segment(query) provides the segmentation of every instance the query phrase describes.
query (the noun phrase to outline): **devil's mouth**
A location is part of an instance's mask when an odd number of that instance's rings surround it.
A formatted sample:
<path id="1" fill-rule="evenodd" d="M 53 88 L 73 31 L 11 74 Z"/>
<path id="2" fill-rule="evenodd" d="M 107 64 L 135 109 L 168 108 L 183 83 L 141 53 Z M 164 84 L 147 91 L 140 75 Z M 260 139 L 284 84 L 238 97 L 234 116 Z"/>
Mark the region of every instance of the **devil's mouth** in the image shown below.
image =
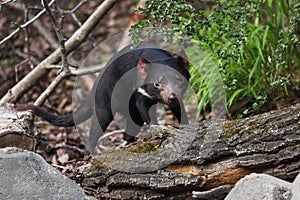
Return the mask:
<path id="1" fill-rule="evenodd" d="M 168 98 L 170 97 L 170 93 L 168 92 L 162 92 L 160 93 L 161 97 L 161 103 L 165 104 L 171 107 L 177 107 L 179 103 L 179 100 L 176 94 L 174 94 L 173 98 Z M 174 97 L 175 95 L 175 99 Z"/>
<path id="2" fill-rule="evenodd" d="M 171 107 L 177 107 L 179 103 L 178 99 L 170 100 L 169 98 L 168 101 L 165 103 Z"/>

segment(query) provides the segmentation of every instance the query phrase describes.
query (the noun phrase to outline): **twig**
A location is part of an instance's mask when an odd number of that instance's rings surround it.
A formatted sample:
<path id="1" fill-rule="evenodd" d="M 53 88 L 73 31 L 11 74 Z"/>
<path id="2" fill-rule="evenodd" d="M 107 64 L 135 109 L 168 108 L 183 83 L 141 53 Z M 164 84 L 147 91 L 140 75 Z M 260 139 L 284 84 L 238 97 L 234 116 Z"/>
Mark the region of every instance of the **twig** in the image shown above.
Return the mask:
<path id="1" fill-rule="evenodd" d="M 70 14 L 73 19 L 80 28 L 82 25 L 82 24 L 78 18 L 75 13 L 77 9 L 80 9 L 78 8 L 89 0 L 82 0 L 81 2 L 71 10 L 63 11 L 63 13 L 65 13 Z M 89 37 L 88 35 L 90 41 L 91 41 L 93 47 L 96 47 L 97 45 L 94 39 L 90 34 Z"/>
<path id="2" fill-rule="evenodd" d="M 70 72 L 71 75 L 78 76 L 90 74 L 95 74 L 93 73 L 99 72 L 103 70 L 105 66 L 105 64 L 100 64 L 98 65 L 94 65 L 83 68 L 79 68 L 73 69 L 75 68 L 69 68 Z M 61 69 L 61 65 L 49 65 L 44 68 L 51 69 L 59 69 L 57 70 Z"/>
<path id="3" fill-rule="evenodd" d="M 57 40 L 55 40 L 55 39 L 51 34 L 46 28 L 45 29 L 42 23 L 41 23 L 39 19 L 37 19 L 32 25 L 37 29 L 40 34 L 44 36 L 44 37 L 48 43 L 52 48 L 52 49 L 56 49 L 58 46 Z M 26 9 L 24 5 L 20 3 L 16 2 L 13 4 L 9 4 L 10 7 L 15 9 L 22 10 Z M 29 13 L 29 18 L 31 18 L 31 20 L 34 16 Z M 41 8 L 36 8 L 28 7 L 28 9 L 39 9 Z"/>
<path id="4" fill-rule="evenodd" d="M 56 164 L 52 163 L 50 164 L 54 167 L 62 170 L 66 168 L 67 167 Z"/>
<path id="5" fill-rule="evenodd" d="M 122 130 L 116 130 L 106 133 L 100 137 L 98 141 L 99 141 L 99 142 L 105 138 L 118 133 L 124 133 L 125 131 L 125 129 L 120 129 Z"/>
<path id="6" fill-rule="evenodd" d="M 94 74 L 94 73 L 102 71 L 105 67 L 107 65 L 103 64 L 99 64 L 101 65 L 95 65 L 84 68 L 80 68 L 75 70 L 71 70 L 71 74 L 74 75 L 81 75 Z"/>
<path id="7" fill-rule="evenodd" d="M 0 105 L 7 103 L 14 103 L 21 97 L 34 85 L 43 77 L 47 74 L 49 70 L 45 67 L 50 64 L 57 63 L 60 58 L 60 52 L 58 48 L 56 51 L 55 51 L 45 59 L 29 73 L 26 77 L 21 80 L 12 88 L 11 88 L 1 100 Z M 88 36 L 94 28 L 98 23 L 113 6 L 118 0 L 105 0 L 93 13 L 86 21 L 70 38 L 66 43 L 66 49 L 68 53 L 77 48 Z"/>
<path id="8" fill-rule="evenodd" d="M 76 10 L 80 8 L 79 7 L 83 5 L 84 3 L 88 1 L 89 0 L 83 0 L 77 4 L 72 10 L 63 11 L 63 13 L 65 13 L 70 14 L 79 27 L 83 24 L 79 21 L 79 20 L 75 14 Z"/>
<path id="9" fill-rule="evenodd" d="M 73 151 L 76 151 L 80 153 L 84 153 L 85 152 L 76 146 L 69 145 L 67 144 L 58 144 L 54 146 L 54 148 L 53 146 L 51 150 L 65 149 L 69 149 Z"/>
<path id="10" fill-rule="evenodd" d="M 64 78 L 68 77 L 71 74 L 67 73 L 64 69 L 54 80 L 49 86 L 39 97 L 34 103 L 34 105 L 39 106 L 43 104 L 44 102 L 51 94 Z"/>
<path id="11" fill-rule="evenodd" d="M 18 82 L 19 80 L 19 75 L 18 77 L 19 71 L 19 67 L 20 67 L 25 64 L 28 63 L 28 59 L 26 57 L 26 59 L 15 65 L 14 70 L 15 68 L 15 81 Z"/>
<path id="12" fill-rule="evenodd" d="M 26 27 L 33 23 L 35 21 L 42 15 L 47 11 L 44 9 L 41 11 L 35 16 L 30 20 L 25 23 L 21 25 L 14 31 L 9 35 L 0 41 L 0 46 L 5 43 L 5 42 L 9 40 L 21 30 Z M 52 0 L 49 4 L 50 7 L 55 1 L 56 0 Z"/>
<path id="13" fill-rule="evenodd" d="M 12 2 L 15 2 L 17 0 L 7 0 L 3 2 L 0 2 L 0 8 L 1 10 L 1 6 Z"/>
<path id="14" fill-rule="evenodd" d="M 15 50 L 16 55 L 17 55 L 25 59 L 27 59 L 28 55 L 27 57 L 27 53 L 25 53 L 18 49 Z M 36 58 L 31 55 L 31 63 L 32 61 L 34 65 L 37 65 L 39 62 Z"/>
<path id="15" fill-rule="evenodd" d="M 65 70 L 69 71 L 68 68 L 67 53 L 65 46 L 65 42 L 63 34 L 61 28 L 59 28 L 56 17 L 53 15 L 51 10 L 49 6 L 46 1 L 47 0 L 41 0 L 42 4 L 46 10 L 47 13 L 50 18 L 51 22 L 53 26 L 59 42 L 60 47 L 61 55 L 63 70 Z"/>
<path id="16" fill-rule="evenodd" d="M 1 10 L 3 5 L 13 2 L 17 1 L 15 0 L 7 0 L 3 2 L 0 2 L 0 12 Z"/>
<path id="17" fill-rule="evenodd" d="M 29 63 L 31 70 L 33 67 L 33 65 L 31 59 L 31 54 L 30 41 L 28 31 L 28 27 L 25 27 L 24 30 L 25 37 L 25 41 L 27 52 L 27 57 L 28 65 Z M 25 23 L 29 18 L 29 14 L 30 16 L 29 10 L 26 2 L 25 4 Z"/>
<path id="18" fill-rule="evenodd" d="M 80 8 L 78 7 L 80 7 L 89 0 L 82 0 L 82 1 L 78 3 L 78 5 L 74 7 L 71 11 L 71 13 L 73 13 L 77 10 Z"/>
<path id="19" fill-rule="evenodd" d="M 105 138 L 118 133 L 124 133 L 125 131 L 125 129 L 120 129 L 122 130 L 117 130 L 106 133 L 99 138 L 98 143 L 99 144 L 98 147 L 103 150 L 108 150 L 112 148 L 110 148 L 100 144 L 101 141 Z M 127 144 L 127 142 L 125 143 L 123 145 L 123 142 L 120 146 L 120 147 L 124 147 L 122 146 Z"/>
<path id="20" fill-rule="evenodd" d="M 39 97 L 35 102 L 34 105 L 40 105 L 44 103 L 45 101 L 51 94 L 56 88 L 62 80 L 70 75 L 69 67 L 67 59 L 67 55 L 65 45 L 64 38 L 63 34 L 61 30 L 58 26 L 57 21 L 46 1 L 47 0 L 42 0 L 42 4 L 46 10 L 47 13 L 51 20 L 53 26 L 55 30 L 58 40 L 59 40 L 60 48 L 63 70 L 54 80 L 49 86 Z"/>
<path id="21" fill-rule="evenodd" d="M 18 82 L 19 80 L 19 67 L 20 67 L 25 64 L 29 63 L 30 67 L 32 68 L 31 56 L 30 51 L 31 53 L 30 46 L 28 30 L 28 27 L 25 27 L 24 29 L 24 33 L 25 47 L 27 50 L 25 60 L 21 61 L 20 63 L 16 64 L 14 68 L 15 68 L 15 81 Z M 25 3 L 24 12 L 24 21 L 26 22 L 28 20 L 29 12 Z"/>

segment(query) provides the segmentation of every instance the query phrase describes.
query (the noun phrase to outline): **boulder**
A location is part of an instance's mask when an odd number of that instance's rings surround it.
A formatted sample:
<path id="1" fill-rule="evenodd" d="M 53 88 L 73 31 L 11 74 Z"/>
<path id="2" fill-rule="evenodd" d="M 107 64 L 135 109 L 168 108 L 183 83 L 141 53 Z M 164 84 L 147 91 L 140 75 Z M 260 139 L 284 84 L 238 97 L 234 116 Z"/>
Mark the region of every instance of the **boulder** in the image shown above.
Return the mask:
<path id="1" fill-rule="evenodd" d="M 293 184 L 266 174 L 256 174 L 254 173 L 247 176 L 240 180 L 230 192 L 224 200 L 235 200 L 239 199 L 248 200 L 258 200 L 256 199 L 273 200 L 277 199 L 284 200 L 291 200 L 293 195 L 292 188 Z"/>
<path id="2" fill-rule="evenodd" d="M 29 151 L 18 149 L 14 147 L 8 147 L 0 149 L 0 199 L 12 199 L 16 200 L 21 199 L 70 199 L 86 200 L 95 198 L 86 195 L 81 187 L 72 180 L 67 177 L 50 165 L 39 155 Z"/>
<path id="3" fill-rule="evenodd" d="M 300 174 L 298 174 L 298 175 L 295 179 L 293 183 L 292 190 L 293 195 L 292 200 L 300 200 Z"/>

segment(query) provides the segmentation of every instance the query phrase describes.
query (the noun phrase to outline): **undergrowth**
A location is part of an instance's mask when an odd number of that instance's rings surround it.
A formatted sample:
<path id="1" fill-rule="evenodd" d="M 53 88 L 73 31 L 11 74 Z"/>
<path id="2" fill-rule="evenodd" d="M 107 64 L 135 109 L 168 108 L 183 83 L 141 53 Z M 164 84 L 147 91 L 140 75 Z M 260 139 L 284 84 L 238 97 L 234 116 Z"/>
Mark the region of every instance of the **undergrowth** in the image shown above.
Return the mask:
<path id="1" fill-rule="evenodd" d="M 205 61 L 213 62 L 221 78 L 227 101 L 226 106 L 230 117 L 242 117 L 258 111 L 265 107 L 275 105 L 277 100 L 282 99 L 293 91 L 299 91 L 300 50 L 299 45 L 300 25 L 300 3 L 296 0 L 281 0 L 277 1 L 267 0 L 251 0 L 245 1 L 235 0 L 203 1 L 181 0 L 147 0 L 145 8 L 140 8 L 136 11 L 148 17 L 132 27 L 131 34 L 134 41 L 139 42 L 144 38 L 137 37 L 142 27 L 157 27 L 148 31 L 150 35 L 159 34 L 166 41 L 179 42 L 185 45 L 193 45 L 192 51 L 188 53 L 190 59 L 194 59 L 190 72 L 192 76 L 190 82 L 198 98 L 198 113 L 210 107 L 212 102 L 212 89 L 208 86 L 215 81 L 215 71 L 208 73 L 203 69 L 208 69 L 210 65 L 204 65 Z M 222 99 L 214 99 L 214 101 L 222 101 Z M 195 52 L 195 43 L 198 48 Z M 198 51 L 203 53 L 194 54 Z"/>

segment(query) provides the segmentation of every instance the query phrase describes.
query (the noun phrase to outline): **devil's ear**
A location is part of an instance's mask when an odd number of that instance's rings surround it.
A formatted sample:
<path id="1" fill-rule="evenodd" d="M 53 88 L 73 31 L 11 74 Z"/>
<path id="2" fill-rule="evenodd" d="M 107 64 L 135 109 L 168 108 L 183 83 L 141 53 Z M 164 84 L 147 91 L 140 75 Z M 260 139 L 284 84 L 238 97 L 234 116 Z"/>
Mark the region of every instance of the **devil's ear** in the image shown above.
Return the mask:
<path id="1" fill-rule="evenodd" d="M 140 57 L 142 58 L 139 58 L 137 66 L 139 75 L 144 79 L 145 79 L 147 75 L 146 68 L 146 67 L 149 62 L 149 61 L 144 58 Z"/>
<path id="2" fill-rule="evenodd" d="M 181 51 L 180 55 L 177 57 L 177 59 L 182 61 L 184 65 L 183 67 L 187 70 L 188 70 L 189 66 L 189 65 L 186 53 L 185 52 L 182 48 Z"/>

